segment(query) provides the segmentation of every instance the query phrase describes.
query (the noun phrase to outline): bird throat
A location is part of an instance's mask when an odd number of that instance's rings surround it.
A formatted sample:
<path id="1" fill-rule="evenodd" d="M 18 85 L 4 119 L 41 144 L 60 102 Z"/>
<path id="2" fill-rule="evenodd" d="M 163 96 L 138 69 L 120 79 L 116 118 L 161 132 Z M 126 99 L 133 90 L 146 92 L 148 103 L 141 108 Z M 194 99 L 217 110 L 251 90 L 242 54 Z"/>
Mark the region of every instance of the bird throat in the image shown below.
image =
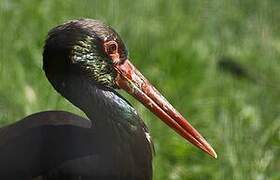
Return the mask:
<path id="1" fill-rule="evenodd" d="M 100 126 L 110 126 L 114 125 L 119 126 L 124 126 L 129 131 L 133 131 L 138 128 L 140 119 L 136 111 L 121 95 L 111 88 L 109 88 L 99 85 L 95 82 L 89 78 L 85 77 L 73 76 L 74 77 L 69 77 L 65 82 L 61 83 L 64 84 L 59 91 L 63 96 L 80 109 L 85 112 L 85 113 L 92 122 L 93 125 Z"/>

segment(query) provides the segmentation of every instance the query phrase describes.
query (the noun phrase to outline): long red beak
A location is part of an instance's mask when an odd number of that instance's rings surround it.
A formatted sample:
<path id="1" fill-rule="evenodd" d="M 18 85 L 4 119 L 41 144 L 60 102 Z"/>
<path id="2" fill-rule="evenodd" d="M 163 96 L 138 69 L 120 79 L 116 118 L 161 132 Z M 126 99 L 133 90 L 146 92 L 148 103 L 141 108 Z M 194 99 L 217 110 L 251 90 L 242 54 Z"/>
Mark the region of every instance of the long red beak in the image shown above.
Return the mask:
<path id="1" fill-rule="evenodd" d="M 152 112 L 184 138 L 211 156 L 217 159 L 217 155 L 214 150 L 200 134 L 197 130 L 193 128 L 187 120 L 161 95 L 131 63 L 128 59 L 122 63 L 113 65 L 118 73 L 116 80 L 117 85 L 132 95 L 138 100 Z"/>

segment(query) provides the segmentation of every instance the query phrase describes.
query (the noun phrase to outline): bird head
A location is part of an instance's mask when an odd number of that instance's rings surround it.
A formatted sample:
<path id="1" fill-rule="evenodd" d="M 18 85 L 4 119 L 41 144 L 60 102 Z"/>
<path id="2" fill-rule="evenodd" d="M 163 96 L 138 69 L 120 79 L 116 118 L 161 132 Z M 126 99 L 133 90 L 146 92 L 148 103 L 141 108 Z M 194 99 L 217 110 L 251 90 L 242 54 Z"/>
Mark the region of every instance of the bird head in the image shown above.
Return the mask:
<path id="1" fill-rule="evenodd" d="M 149 82 L 134 66 L 130 61 L 128 56 L 128 52 L 123 42 L 118 34 L 109 26 L 97 20 L 85 19 L 67 22 L 54 28 L 49 33 L 45 45 L 43 55 L 43 67 L 48 78 L 56 89 L 62 85 L 65 74 L 78 74 L 86 76 L 99 85 L 111 88 L 124 90 L 133 96 L 164 122 L 184 138 L 213 157 L 217 157 L 214 150 L 200 134 L 197 130 L 192 127 L 188 122 Z"/>

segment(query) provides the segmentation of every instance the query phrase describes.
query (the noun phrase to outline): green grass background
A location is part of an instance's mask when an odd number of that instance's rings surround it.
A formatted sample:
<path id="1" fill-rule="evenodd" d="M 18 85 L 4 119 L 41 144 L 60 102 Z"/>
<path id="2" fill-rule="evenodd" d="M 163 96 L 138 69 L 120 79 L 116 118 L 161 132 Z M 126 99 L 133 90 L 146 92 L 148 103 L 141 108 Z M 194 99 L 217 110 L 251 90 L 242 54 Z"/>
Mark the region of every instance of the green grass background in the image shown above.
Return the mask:
<path id="1" fill-rule="evenodd" d="M 140 104 L 127 95 L 148 125 L 155 143 L 156 153 L 154 161 L 154 180 L 209 179 L 251 179 L 255 180 L 270 179 L 280 179 L 280 22 L 280 0 L 218 0 L 206 1 L 184 0 L 144 0 L 140 1 L 124 0 L 81 1 L 73 0 L 0 0 L 0 125 L 11 123 L 27 115 L 38 111 L 54 109 L 64 110 L 82 113 L 55 92 L 46 79 L 42 70 L 42 49 L 45 37 L 49 29 L 67 20 L 84 17 L 102 20 L 115 28 L 119 33 L 128 47 L 132 61 L 143 73 L 190 122 L 201 132 L 217 151 L 218 159 L 214 160 L 191 145 L 168 128 Z M 246 79 L 239 79 L 217 70 L 217 60 L 224 56 L 230 57 L 244 66 L 256 80 L 256 83 Z"/>

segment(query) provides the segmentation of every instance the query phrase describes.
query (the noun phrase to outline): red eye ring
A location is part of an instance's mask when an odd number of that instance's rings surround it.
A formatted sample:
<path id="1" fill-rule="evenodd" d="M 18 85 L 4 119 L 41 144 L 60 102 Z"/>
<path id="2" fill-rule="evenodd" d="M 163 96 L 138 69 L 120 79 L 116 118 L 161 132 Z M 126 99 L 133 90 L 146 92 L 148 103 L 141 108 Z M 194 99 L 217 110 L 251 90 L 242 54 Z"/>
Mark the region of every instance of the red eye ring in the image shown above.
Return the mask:
<path id="1" fill-rule="evenodd" d="M 113 61 L 113 63 L 118 63 L 120 60 L 120 56 L 118 52 L 118 43 L 116 41 L 112 40 L 104 43 L 104 48 L 106 53 Z"/>
<path id="2" fill-rule="evenodd" d="M 118 51 L 118 43 L 115 41 L 112 40 L 104 43 L 104 48 L 107 55 L 112 59 L 114 63 L 118 63 L 120 59 L 120 57 Z"/>

